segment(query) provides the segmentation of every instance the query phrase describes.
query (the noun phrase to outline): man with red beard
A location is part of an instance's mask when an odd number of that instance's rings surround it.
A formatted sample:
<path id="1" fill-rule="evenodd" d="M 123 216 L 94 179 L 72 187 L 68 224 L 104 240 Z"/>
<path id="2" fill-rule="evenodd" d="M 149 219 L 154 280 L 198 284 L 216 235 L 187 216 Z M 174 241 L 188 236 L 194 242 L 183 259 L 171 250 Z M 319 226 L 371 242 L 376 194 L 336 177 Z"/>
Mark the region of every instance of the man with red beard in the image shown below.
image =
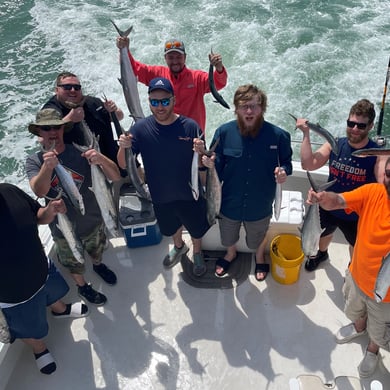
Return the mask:
<path id="1" fill-rule="evenodd" d="M 301 160 L 302 168 L 309 171 L 315 170 L 323 166 L 329 161 L 329 172 L 328 181 L 337 180 L 328 190 L 338 193 L 352 190 L 364 184 L 383 181 L 383 169 L 384 159 L 373 156 L 362 158 L 352 156 L 353 152 L 360 149 L 373 148 L 379 147 L 375 142 L 369 139 L 369 131 L 374 127 L 375 112 L 374 105 L 366 99 L 361 99 L 351 107 L 347 121 L 346 136 L 338 139 L 338 147 L 339 151 L 337 155 L 333 152 L 329 143 L 327 142 L 314 152 L 312 151 L 309 128 L 306 123 L 308 119 L 298 118 L 296 125 L 303 133 L 303 140 L 301 146 Z M 319 249 L 316 255 L 308 258 L 305 263 L 305 270 L 314 271 L 320 263 L 328 259 L 328 248 L 332 240 L 333 234 L 337 227 L 342 231 L 350 246 L 350 254 L 351 258 L 356 239 L 358 217 L 356 213 L 347 214 L 344 210 L 337 210 L 327 211 L 320 208 L 321 229 L 325 229 L 320 237 Z"/>
<path id="2" fill-rule="evenodd" d="M 283 183 L 292 172 L 292 154 L 290 134 L 284 130 L 264 120 L 264 116 L 267 105 L 267 98 L 264 92 L 254 85 L 241 85 L 236 91 L 234 97 L 235 112 L 237 119 L 224 124 L 216 130 L 211 145 L 219 140 L 216 149 L 215 165 L 220 179 L 223 184 L 221 210 L 219 224 L 222 245 L 227 248 L 225 256 L 217 260 L 215 274 L 218 278 L 226 276 L 231 263 L 237 256 L 236 244 L 239 239 L 240 228 L 243 223 L 246 233 L 246 242 L 249 249 L 256 251 L 256 259 L 255 276 L 258 281 L 264 280 L 269 270 L 269 264 L 266 264 L 264 254 L 266 242 L 265 238 L 272 214 L 272 206 L 275 196 L 276 182 Z M 203 162 L 207 166 L 207 161 Z"/>

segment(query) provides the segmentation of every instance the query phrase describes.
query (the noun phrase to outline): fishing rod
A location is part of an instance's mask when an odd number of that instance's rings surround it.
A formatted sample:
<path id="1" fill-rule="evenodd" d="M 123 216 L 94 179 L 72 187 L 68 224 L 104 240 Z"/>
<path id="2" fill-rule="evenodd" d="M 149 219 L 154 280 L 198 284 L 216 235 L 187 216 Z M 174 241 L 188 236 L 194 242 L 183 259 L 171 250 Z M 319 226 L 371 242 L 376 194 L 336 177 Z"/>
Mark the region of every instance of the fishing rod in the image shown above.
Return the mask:
<path id="1" fill-rule="evenodd" d="M 390 58 L 389 56 L 389 61 L 387 71 L 382 100 L 380 113 L 378 121 L 377 131 L 377 135 L 380 136 L 382 131 L 382 127 L 384 115 L 385 99 L 386 99 L 387 87 L 390 75 Z"/>

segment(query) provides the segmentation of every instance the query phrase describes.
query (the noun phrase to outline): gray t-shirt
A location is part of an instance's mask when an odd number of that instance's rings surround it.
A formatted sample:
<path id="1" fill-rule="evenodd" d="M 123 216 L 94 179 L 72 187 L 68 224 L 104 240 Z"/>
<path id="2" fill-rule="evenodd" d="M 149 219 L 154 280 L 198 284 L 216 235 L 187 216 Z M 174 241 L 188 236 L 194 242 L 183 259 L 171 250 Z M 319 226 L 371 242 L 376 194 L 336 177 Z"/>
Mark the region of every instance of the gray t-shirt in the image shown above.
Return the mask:
<path id="1" fill-rule="evenodd" d="M 58 155 L 59 162 L 72 176 L 83 198 L 85 209 L 85 215 L 82 215 L 79 211 L 74 208 L 64 192 L 63 196 L 67 209 L 67 215 L 74 226 L 75 232 L 78 237 L 84 237 L 91 233 L 97 226 L 103 223 L 101 213 L 94 194 L 91 190 L 92 185 L 91 178 L 91 169 L 87 159 L 81 156 L 81 152 L 72 145 L 65 145 L 65 151 Z M 43 163 L 42 152 L 28 156 L 26 162 L 26 170 L 29 181 L 39 173 Z M 51 181 L 51 188 L 46 195 L 51 198 L 55 198 L 59 193 L 62 187 L 55 170 L 53 170 Z M 49 226 L 54 237 L 63 237 L 57 226 L 57 217 Z"/>

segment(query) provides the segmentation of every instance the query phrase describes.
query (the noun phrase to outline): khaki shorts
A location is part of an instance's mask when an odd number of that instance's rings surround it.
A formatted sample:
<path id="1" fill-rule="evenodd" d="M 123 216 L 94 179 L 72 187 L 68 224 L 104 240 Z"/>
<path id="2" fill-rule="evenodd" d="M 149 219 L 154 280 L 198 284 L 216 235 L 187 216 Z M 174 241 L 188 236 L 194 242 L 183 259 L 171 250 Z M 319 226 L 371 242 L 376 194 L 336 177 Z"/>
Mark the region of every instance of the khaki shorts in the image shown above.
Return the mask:
<path id="1" fill-rule="evenodd" d="M 106 244 L 106 236 L 104 231 L 105 225 L 103 224 L 97 226 L 88 236 L 80 238 L 84 251 L 88 253 L 91 258 L 93 264 L 97 265 L 101 263 L 104 249 Z M 71 273 L 78 274 L 83 274 L 85 271 L 85 265 L 78 262 L 74 256 L 67 242 L 64 238 L 53 238 L 56 246 L 56 250 L 59 262 L 65 267 L 69 269 Z"/>
<path id="2" fill-rule="evenodd" d="M 345 306 L 344 311 L 347 317 L 353 322 L 366 315 L 367 315 L 367 331 L 370 338 L 373 341 L 382 348 L 390 352 L 390 303 L 378 303 L 373 299 L 365 295 L 356 285 L 349 271 L 347 269 L 345 277 L 345 282 L 343 287 L 343 291 L 345 302 Z"/>
<path id="3" fill-rule="evenodd" d="M 223 246 L 228 247 L 235 245 L 238 241 L 241 226 L 243 223 L 246 234 L 246 243 L 249 249 L 256 250 L 263 241 L 269 228 L 270 222 L 271 217 L 267 217 L 263 219 L 254 221 L 239 221 L 230 219 L 220 213 L 220 218 L 218 219 L 221 238 L 221 242 Z"/>

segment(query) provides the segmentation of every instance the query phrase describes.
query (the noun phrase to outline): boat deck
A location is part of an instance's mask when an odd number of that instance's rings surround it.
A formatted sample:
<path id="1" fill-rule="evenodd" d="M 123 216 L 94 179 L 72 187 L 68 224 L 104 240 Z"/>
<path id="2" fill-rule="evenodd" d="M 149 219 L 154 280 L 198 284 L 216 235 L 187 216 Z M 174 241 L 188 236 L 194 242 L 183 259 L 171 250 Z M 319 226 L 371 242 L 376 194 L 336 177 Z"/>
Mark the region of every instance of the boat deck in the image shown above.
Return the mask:
<path id="1" fill-rule="evenodd" d="M 162 268 L 162 259 L 171 246 L 171 241 L 165 237 L 159 245 L 133 249 L 128 249 L 123 238 L 112 239 L 104 261 L 118 274 L 118 285 L 106 286 L 88 267 L 86 279 L 108 296 L 108 303 L 102 307 L 90 306 L 90 316 L 75 320 L 50 318 L 50 329 L 47 344 L 57 363 L 57 371 L 49 376 L 39 374 L 32 353 L 23 345 L 17 365 L 11 374 L 6 390 L 39 389 L 45 390 L 126 389 L 263 389 L 289 389 L 289 380 L 303 374 L 314 374 L 326 382 L 332 382 L 338 376 L 358 376 L 357 367 L 361 360 L 367 343 L 365 336 L 349 344 L 339 345 L 335 343 L 334 334 L 339 327 L 349 322 L 343 314 L 342 288 L 344 271 L 348 261 L 348 249 L 343 240 L 335 239 L 330 248 L 330 260 L 313 273 L 306 272 L 302 266 L 299 279 L 295 284 L 285 285 L 276 282 L 270 274 L 262 284 L 255 280 L 252 272 L 246 281 L 232 289 L 202 289 L 193 287 L 183 282 L 181 263 L 169 271 Z M 376 379 L 385 384 L 390 382 L 390 353 L 381 351 L 383 358 L 372 378 L 360 382 L 362 389 L 369 389 L 371 380 Z M 64 275 L 72 288 L 65 301 L 79 301 L 75 286 L 64 269 Z"/>

